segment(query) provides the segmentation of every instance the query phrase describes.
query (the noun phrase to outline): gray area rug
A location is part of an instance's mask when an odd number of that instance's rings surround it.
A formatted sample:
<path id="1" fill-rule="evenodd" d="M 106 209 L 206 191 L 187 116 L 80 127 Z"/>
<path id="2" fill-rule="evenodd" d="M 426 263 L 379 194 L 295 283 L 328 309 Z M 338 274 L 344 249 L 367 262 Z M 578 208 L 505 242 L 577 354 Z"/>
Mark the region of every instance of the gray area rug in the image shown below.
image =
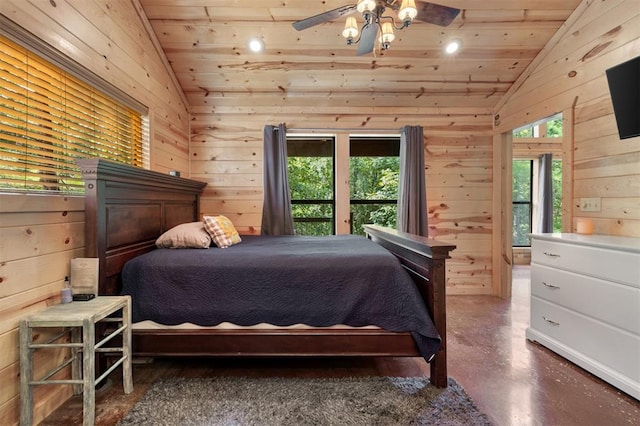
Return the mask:
<path id="1" fill-rule="evenodd" d="M 430 385 L 427 379 L 419 378 L 365 377 L 311 379 L 303 378 L 268 378 L 223 377 L 219 378 L 177 378 L 162 380 L 154 384 L 119 424 L 123 426 L 130 425 L 334 425 L 491 425 L 489 418 L 479 411 L 461 387 L 450 378 L 448 389 L 438 389 Z"/>

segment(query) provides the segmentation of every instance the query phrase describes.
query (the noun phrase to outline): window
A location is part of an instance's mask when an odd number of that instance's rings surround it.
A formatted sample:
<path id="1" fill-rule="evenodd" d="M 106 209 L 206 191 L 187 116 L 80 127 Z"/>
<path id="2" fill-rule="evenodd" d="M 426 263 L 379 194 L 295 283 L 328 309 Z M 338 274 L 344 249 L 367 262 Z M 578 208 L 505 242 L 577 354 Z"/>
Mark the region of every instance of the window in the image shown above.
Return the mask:
<path id="1" fill-rule="evenodd" d="M 350 142 L 350 213 L 351 234 L 364 235 L 363 225 L 372 223 L 393 228 L 396 228 L 399 173 L 399 155 L 400 139 L 396 137 L 377 138 L 365 137 L 351 137 Z"/>
<path id="2" fill-rule="evenodd" d="M 513 192 L 512 196 L 513 202 L 513 240 L 512 245 L 515 247 L 530 247 L 530 239 L 528 235 L 534 230 L 536 206 L 533 201 L 536 196 L 537 186 L 534 181 L 537 175 L 538 160 L 521 160 L 513 160 Z M 562 160 L 554 160 L 552 162 L 553 219 L 553 232 L 561 232 L 562 228 Z"/>
<path id="3" fill-rule="evenodd" d="M 526 247 L 530 246 L 530 237 L 528 236 L 532 231 L 533 207 L 532 197 L 533 193 L 533 160 L 513 160 L 512 174 L 513 178 L 512 194 L 513 206 L 513 238 L 512 245 L 515 247 Z"/>
<path id="4" fill-rule="evenodd" d="M 562 160 L 553 159 L 552 162 L 552 175 L 553 197 L 553 232 L 562 232 L 562 184 L 563 164 Z"/>
<path id="5" fill-rule="evenodd" d="M 74 162 L 75 158 L 98 157 L 143 167 L 146 157 L 146 150 L 142 147 L 146 137 L 146 120 L 141 113 L 147 111 L 132 100 L 133 105 L 129 105 L 97 88 L 65 69 L 35 54 L 6 37 L 0 35 L 0 189 L 26 191 L 52 191 L 79 195 L 85 191 L 80 173 Z"/>
<path id="6" fill-rule="evenodd" d="M 562 114 L 556 114 L 556 115 L 546 118 L 534 123 L 518 128 L 513 131 L 513 138 L 535 138 L 546 137 L 550 138 L 557 137 L 562 137 L 563 123 L 563 119 Z"/>
<path id="7" fill-rule="evenodd" d="M 288 137 L 287 142 L 288 168 L 294 224 L 294 230 L 297 235 L 331 235 L 335 233 L 334 165 L 334 138 L 302 138 Z"/>
<path id="8" fill-rule="evenodd" d="M 335 235 L 338 222 L 341 232 L 364 235 L 363 224 L 373 223 L 395 228 L 396 223 L 399 171 L 399 152 L 400 140 L 399 136 L 383 137 L 346 136 L 337 142 L 338 137 L 328 136 L 310 136 L 288 135 L 287 144 L 289 181 L 295 232 L 298 235 Z M 336 191 L 336 179 L 344 183 L 344 192 Z M 348 158 L 346 147 L 336 143 L 348 143 Z M 336 158 L 337 154 L 345 157 Z"/>
<path id="9" fill-rule="evenodd" d="M 553 232 L 561 232 L 562 226 L 562 160 L 556 158 L 561 152 L 563 132 L 563 118 L 561 113 L 518 128 L 513 131 L 514 160 L 512 166 L 513 183 L 512 187 L 513 213 L 513 247 L 530 247 L 530 239 L 527 234 L 537 231 L 537 205 L 539 197 L 538 180 L 538 170 L 539 166 L 538 155 L 541 151 L 540 145 L 545 144 L 554 157 L 552 164 Z"/>

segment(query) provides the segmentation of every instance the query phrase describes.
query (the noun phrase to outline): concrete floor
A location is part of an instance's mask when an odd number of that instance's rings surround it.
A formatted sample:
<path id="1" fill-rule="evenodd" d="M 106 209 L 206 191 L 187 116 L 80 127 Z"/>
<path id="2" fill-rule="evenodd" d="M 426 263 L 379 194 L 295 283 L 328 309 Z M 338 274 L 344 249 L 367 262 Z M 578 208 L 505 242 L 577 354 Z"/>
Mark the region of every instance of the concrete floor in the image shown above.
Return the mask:
<path id="1" fill-rule="evenodd" d="M 448 315 L 449 375 L 462 385 L 475 402 L 497 425 L 513 426 L 542 425 L 562 425 L 599 426 L 640 425 L 640 402 L 623 393 L 543 347 L 525 340 L 525 331 L 529 321 L 529 267 L 515 267 L 513 277 L 513 296 L 510 301 L 488 296 L 449 296 L 448 301 Z M 96 425 L 115 425 L 158 378 L 172 376 L 208 377 L 215 376 L 241 376 L 330 377 L 377 375 L 392 376 L 428 376 L 428 365 L 420 358 L 279 359 L 158 360 L 149 364 L 135 364 L 134 369 L 134 393 L 124 396 L 117 372 L 113 374 L 113 386 L 99 392 L 96 401 Z M 80 397 L 74 397 L 45 420 L 45 425 L 65 425 L 82 424 L 82 403 Z"/>
<path id="2" fill-rule="evenodd" d="M 538 344 L 526 340 L 525 331 L 529 324 L 529 298 L 530 270 L 528 266 L 516 266 L 513 271 L 512 300 L 504 300 L 487 296 L 449 296 L 448 301 L 448 332 L 449 374 L 465 388 L 478 407 L 488 414 L 497 425 L 603 425 L 640 425 L 640 402 L 621 392 L 577 366 Z"/>

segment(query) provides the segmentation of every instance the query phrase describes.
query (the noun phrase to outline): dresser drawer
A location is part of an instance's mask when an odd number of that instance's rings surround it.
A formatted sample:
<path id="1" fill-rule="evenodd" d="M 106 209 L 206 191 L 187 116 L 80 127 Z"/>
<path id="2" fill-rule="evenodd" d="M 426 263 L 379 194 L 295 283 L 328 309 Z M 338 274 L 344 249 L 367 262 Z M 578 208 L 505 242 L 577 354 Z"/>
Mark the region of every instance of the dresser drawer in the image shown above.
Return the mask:
<path id="1" fill-rule="evenodd" d="M 548 302 L 532 295 L 531 302 L 531 327 L 536 330 L 582 354 L 610 368 L 619 372 L 637 382 L 640 380 L 640 337 L 611 327 L 605 324 Z"/>
<path id="2" fill-rule="evenodd" d="M 640 289 L 626 285 L 609 282 L 600 279 L 535 264 L 531 269 L 531 294 L 538 297 L 604 322 L 636 334 L 640 336 Z"/>
<path id="3" fill-rule="evenodd" d="M 532 263 L 544 265 L 627 284 L 635 287 L 640 288 L 640 255 L 636 253 L 563 243 L 558 243 L 534 238 L 532 242 Z"/>

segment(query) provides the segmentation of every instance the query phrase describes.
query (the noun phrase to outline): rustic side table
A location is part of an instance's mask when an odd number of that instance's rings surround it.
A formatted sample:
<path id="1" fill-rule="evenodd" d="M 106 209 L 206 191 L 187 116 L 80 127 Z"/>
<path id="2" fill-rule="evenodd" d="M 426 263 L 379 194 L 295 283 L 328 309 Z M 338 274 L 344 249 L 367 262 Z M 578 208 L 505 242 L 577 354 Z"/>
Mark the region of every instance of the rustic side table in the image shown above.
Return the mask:
<path id="1" fill-rule="evenodd" d="M 41 312 L 28 316 L 20 321 L 20 386 L 21 400 L 20 425 L 32 426 L 33 420 L 33 387 L 37 385 L 52 384 L 72 384 L 74 394 L 83 393 L 83 425 L 93 425 L 95 417 L 95 386 L 108 376 L 113 370 L 122 364 L 124 393 L 132 393 L 133 387 L 131 360 L 131 300 L 129 296 L 99 296 L 89 301 L 75 301 L 71 303 L 55 305 Z M 41 379 L 33 380 L 33 354 L 36 349 L 47 348 L 66 348 L 71 348 L 71 358 L 48 372 Z M 95 354 L 101 352 L 121 352 L 121 357 L 96 379 Z M 32 343 L 33 328 L 55 328 L 63 328 L 61 333 L 43 343 Z M 115 323 L 116 329 L 97 343 L 95 329 L 97 323 Z M 72 380 L 55 380 L 50 378 L 71 363 Z M 122 347 L 104 347 L 106 343 L 119 334 L 122 336 Z M 70 343 L 54 343 L 67 333 L 71 333 Z M 120 311 L 121 317 L 110 317 Z"/>

